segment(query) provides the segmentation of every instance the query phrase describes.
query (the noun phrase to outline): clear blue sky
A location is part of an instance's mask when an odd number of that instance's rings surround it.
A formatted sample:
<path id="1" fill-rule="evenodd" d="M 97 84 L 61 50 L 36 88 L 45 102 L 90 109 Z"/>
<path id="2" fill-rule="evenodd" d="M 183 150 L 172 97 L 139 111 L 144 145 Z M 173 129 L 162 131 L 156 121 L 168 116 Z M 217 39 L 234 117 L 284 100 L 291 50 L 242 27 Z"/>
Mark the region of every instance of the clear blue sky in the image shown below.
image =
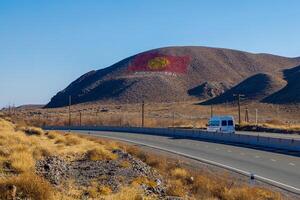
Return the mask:
<path id="1" fill-rule="evenodd" d="M 10 104 L 46 103 L 57 92 L 65 87 L 77 77 L 90 70 L 106 67 L 119 60 L 141 51 L 164 46 L 179 45 L 190 45 L 211 46 L 238 49 L 253 52 L 264 52 L 278 54 L 291 57 L 300 56 L 300 0 L 294 0 L 194 0 L 94 0 L 53 0 L 49 1 L 13 0 L 0 0 L 0 107 Z"/>

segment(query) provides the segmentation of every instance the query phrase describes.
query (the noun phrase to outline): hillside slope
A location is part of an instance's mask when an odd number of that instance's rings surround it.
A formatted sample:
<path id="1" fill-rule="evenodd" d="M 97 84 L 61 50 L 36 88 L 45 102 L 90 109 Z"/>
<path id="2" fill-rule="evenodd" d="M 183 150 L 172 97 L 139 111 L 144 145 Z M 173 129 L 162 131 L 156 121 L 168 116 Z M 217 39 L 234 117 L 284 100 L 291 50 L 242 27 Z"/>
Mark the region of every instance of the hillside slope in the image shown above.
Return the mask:
<path id="1" fill-rule="evenodd" d="M 259 73 L 257 74 L 252 76 L 248 78 L 240 83 L 219 96 L 218 96 L 203 103 L 201 104 L 217 104 L 236 101 L 236 97 L 234 97 L 234 95 L 239 94 L 243 94 L 245 99 L 250 100 L 259 100 L 259 101 L 263 99 L 284 87 L 286 83 L 286 82 L 279 78 L 279 77 L 272 75 L 263 73 Z"/>
<path id="2" fill-rule="evenodd" d="M 125 59 L 109 67 L 99 70 L 89 72 L 77 79 L 66 88 L 53 97 L 46 107 L 60 107 L 68 104 L 68 96 L 71 95 L 73 104 L 96 101 L 126 103 L 131 103 L 144 101 L 151 102 L 168 102 L 211 98 L 221 94 L 228 89 L 239 83 L 245 79 L 258 73 L 275 74 L 276 71 L 285 69 L 296 66 L 300 63 L 300 61 L 294 58 L 289 58 L 266 54 L 255 54 L 239 51 L 226 49 L 203 47 L 166 47 L 152 50 L 135 55 Z"/>
<path id="3" fill-rule="evenodd" d="M 299 103 L 300 101 L 300 83 L 299 79 L 300 75 L 300 66 L 298 66 L 291 69 L 284 70 L 285 81 L 286 80 L 287 81 L 287 85 L 285 87 L 264 99 L 264 102 L 271 103 L 280 104 L 284 104 Z"/>

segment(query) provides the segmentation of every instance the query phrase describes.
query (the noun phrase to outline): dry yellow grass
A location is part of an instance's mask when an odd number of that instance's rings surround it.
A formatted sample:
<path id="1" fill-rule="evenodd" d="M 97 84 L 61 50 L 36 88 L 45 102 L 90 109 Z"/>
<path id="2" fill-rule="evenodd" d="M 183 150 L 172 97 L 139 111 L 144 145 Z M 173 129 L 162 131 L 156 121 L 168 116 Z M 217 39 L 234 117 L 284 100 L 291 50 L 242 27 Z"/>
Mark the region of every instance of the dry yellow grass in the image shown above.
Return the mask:
<path id="1" fill-rule="evenodd" d="M 184 186 L 184 185 L 181 180 L 175 180 L 173 179 L 169 181 L 169 186 L 167 190 L 167 194 L 171 196 L 177 196 L 182 197 L 186 196 L 187 192 L 187 190 Z"/>
<path id="2" fill-rule="evenodd" d="M 105 200 L 153 200 L 156 198 L 146 197 L 143 194 L 143 193 L 142 189 L 137 187 L 124 187 L 126 188 L 121 188 L 123 189 L 119 192 L 115 194 L 114 194 L 104 197 Z"/>
<path id="3" fill-rule="evenodd" d="M 52 186 L 47 182 L 33 173 L 24 173 L 23 175 L 17 176 L 8 177 L 4 178 L 0 178 L 0 199 L 11 199 L 15 196 L 17 195 L 19 199 L 25 199 L 46 200 L 50 200 L 54 199 Z"/>
<path id="4" fill-rule="evenodd" d="M 120 166 L 124 168 L 128 168 L 132 166 L 130 162 L 126 161 L 122 161 L 120 164 Z"/>
<path id="5" fill-rule="evenodd" d="M 177 163 L 171 162 L 163 156 L 159 157 L 155 155 L 147 153 L 138 148 L 110 141 L 97 139 L 92 137 L 79 136 L 55 132 L 45 132 L 41 129 L 27 128 L 21 128 L 11 122 L 0 118 L 0 172 L 3 177 L 0 180 L 0 199 L 5 199 L 11 197 L 15 186 L 18 197 L 37 199 L 60 199 L 69 200 L 81 198 L 83 194 L 88 193 L 90 198 L 99 199 L 100 197 L 109 200 L 123 200 L 156 199 L 153 197 L 145 197 L 139 185 L 145 184 L 151 187 L 156 187 L 156 182 L 151 181 L 145 177 L 139 177 L 133 181 L 131 185 L 123 188 L 118 193 L 112 194 L 111 189 L 105 186 L 93 183 L 87 188 L 79 188 L 73 183 L 66 184 L 63 190 L 54 189 L 48 182 L 34 174 L 35 161 L 47 155 L 56 155 L 70 159 L 74 153 L 85 155 L 92 160 L 106 160 L 115 159 L 116 155 L 112 153 L 112 149 L 121 148 L 144 161 L 164 175 L 168 184 L 168 194 L 185 197 L 188 195 L 192 198 L 197 199 L 252 200 L 278 200 L 282 199 L 280 194 L 264 188 L 254 187 L 250 187 L 246 185 L 235 184 L 227 181 L 225 176 L 212 176 L 203 172 L 193 172 L 181 166 Z M 130 167 L 125 162 L 123 167 Z"/>
<path id="6" fill-rule="evenodd" d="M 36 199 L 52 199 L 54 194 L 59 199 L 68 199 L 57 193 L 46 181 L 34 174 L 36 160 L 40 159 L 45 156 L 52 155 L 56 155 L 70 159 L 74 154 L 87 154 L 92 160 L 115 159 L 116 155 L 111 152 L 111 150 L 117 148 L 117 144 L 113 142 L 108 142 L 104 144 L 74 135 L 66 134 L 55 132 L 45 132 L 39 128 L 29 127 L 19 127 L 11 122 L 0 118 L 0 172 L 3 176 L 0 180 L 0 192 L 7 190 L 8 192 L 4 192 L 0 195 L 0 199 L 8 199 L 3 196 L 12 195 L 7 188 L 16 187 L 17 191 L 18 197 Z M 99 189 L 99 193 L 103 195 L 108 193 L 108 189 L 104 187 Z"/>
<path id="7" fill-rule="evenodd" d="M 33 171 L 34 169 L 35 161 L 34 161 L 32 153 L 27 151 L 23 151 L 17 152 L 19 151 L 13 151 L 9 157 L 9 160 L 11 164 L 11 166 L 15 171 L 20 173 L 25 172 Z"/>
<path id="8" fill-rule="evenodd" d="M 176 168 L 172 170 L 171 171 L 171 176 L 176 178 L 179 179 L 184 179 L 188 177 L 189 175 L 187 171 L 185 169 L 181 168 Z"/>
<path id="9" fill-rule="evenodd" d="M 226 175 L 220 175 L 208 174 L 204 172 L 191 171 L 183 167 L 178 163 L 168 159 L 163 156 L 159 156 L 150 154 L 142 150 L 135 146 L 126 146 L 126 144 L 123 148 L 133 155 L 141 159 L 155 168 L 162 174 L 168 177 L 168 186 L 167 191 L 168 195 L 184 197 L 188 196 L 192 199 L 197 199 L 210 200 L 214 199 L 235 200 L 252 200 L 256 199 L 261 200 L 281 200 L 283 199 L 280 193 L 272 191 L 268 189 L 254 186 L 254 187 L 244 184 L 236 184 L 229 179 Z"/>
<path id="10" fill-rule="evenodd" d="M 87 156 L 90 160 L 94 161 L 101 160 L 113 160 L 117 158 L 117 156 L 110 151 L 109 151 L 103 147 L 99 146 L 101 147 L 97 147 L 87 151 Z"/>
<path id="11" fill-rule="evenodd" d="M 141 176 L 139 177 L 138 177 L 133 180 L 131 184 L 135 186 L 136 187 L 142 184 L 144 184 L 150 187 L 154 187 L 158 185 L 157 184 L 155 181 L 149 180 L 147 177 Z"/>
<path id="12" fill-rule="evenodd" d="M 89 197 L 96 199 L 105 196 L 112 194 L 112 191 L 110 187 L 104 185 L 100 185 L 96 182 L 92 182 L 90 186 L 88 187 L 87 191 L 89 195 Z"/>
<path id="13" fill-rule="evenodd" d="M 44 134 L 44 131 L 40 128 L 35 127 L 31 127 L 25 126 L 27 127 L 19 127 L 18 129 L 26 133 L 26 134 L 33 135 L 38 135 L 40 136 Z"/>

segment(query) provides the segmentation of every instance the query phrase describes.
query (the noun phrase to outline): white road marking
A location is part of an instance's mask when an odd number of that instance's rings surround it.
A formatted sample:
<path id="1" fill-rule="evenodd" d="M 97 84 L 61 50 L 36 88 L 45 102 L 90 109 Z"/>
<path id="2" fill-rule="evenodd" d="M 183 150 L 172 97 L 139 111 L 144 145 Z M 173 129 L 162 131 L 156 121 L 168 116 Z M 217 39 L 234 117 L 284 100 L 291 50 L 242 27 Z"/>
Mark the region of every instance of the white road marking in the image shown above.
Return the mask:
<path id="1" fill-rule="evenodd" d="M 294 166 L 295 166 L 295 164 L 291 162 L 290 161 L 289 165 Z"/>
<path id="2" fill-rule="evenodd" d="M 255 158 L 260 158 L 260 156 L 256 155 Z"/>
<path id="3" fill-rule="evenodd" d="M 232 151 L 231 150 L 227 150 L 227 152 L 231 153 Z"/>
<path id="4" fill-rule="evenodd" d="M 217 152 L 219 149 L 220 148 L 216 148 Z"/>
<path id="5" fill-rule="evenodd" d="M 276 160 L 275 159 L 271 159 L 272 162 L 276 162 Z"/>

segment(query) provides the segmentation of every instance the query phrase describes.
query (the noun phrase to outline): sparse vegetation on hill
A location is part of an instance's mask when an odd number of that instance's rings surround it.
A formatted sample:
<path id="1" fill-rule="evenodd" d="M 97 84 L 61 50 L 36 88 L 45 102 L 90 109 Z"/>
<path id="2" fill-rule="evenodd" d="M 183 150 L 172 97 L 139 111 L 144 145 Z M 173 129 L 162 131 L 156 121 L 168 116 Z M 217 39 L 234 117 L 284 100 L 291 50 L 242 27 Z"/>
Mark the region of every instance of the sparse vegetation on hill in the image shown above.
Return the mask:
<path id="1" fill-rule="evenodd" d="M 175 160 L 163 156 L 157 157 L 131 145 L 85 136 L 78 136 L 70 133 L 46 132 L 40 129 L 16 124 L 0 117 L 0 199 L 39 199 L 43 200 L 52 199 L 93 199 L 124 200 L 151 199 L 167 199 L 167 195 L 180 197 L 184 199 L 212 199 L 245 200 L 259 199 L 278 200 L 282 198 L 280 194 L 265 188 L 257 187 L 250 187 L 246 184 L 234 179 L 230 180 L 224 175 L 216 175 L 200 171 L 188 169 Z"/>
<path id="2" fill-rule="evenodd" d="M 67 88 L 56 94 L 46 106 L 49 108 L 67 106 L 69 102 L 69 96 L 72 96 L 72 104 L 91 102 L 97 101 L 103 103 L 141 103 L 142 101 L 151 102 L 175 102 L 191 100 L 206 100 L 220 95 L 226 90 L 231 88 L 242 82 L 243 86 L 239 86 L 243 91 L 252 95 L 270 94 L 275 92 L 282 84 L 282 70 L 294 67 L 300 64 L 299 59 L 282 57 L 268 54 L 255 54 L 239 51 L 227 49 L 203 47 L 166 47 L 152 50 L 135 55 L 125 59 L 109 67 L 95 71 L 88 72 L 70 84 Z M 153 60 L 157 65 L 157 60 L 164 63 L 164 67 L 159 67 L 153 71 Z M 253 89 L 253 83 L 260 87 Z M 251 99 L 259 99 L 255 95 Z M 261 73 L 265 74 L 265 77 L 261 77 Z M 253 78 L 243 82 L 252 76 Z"/>

